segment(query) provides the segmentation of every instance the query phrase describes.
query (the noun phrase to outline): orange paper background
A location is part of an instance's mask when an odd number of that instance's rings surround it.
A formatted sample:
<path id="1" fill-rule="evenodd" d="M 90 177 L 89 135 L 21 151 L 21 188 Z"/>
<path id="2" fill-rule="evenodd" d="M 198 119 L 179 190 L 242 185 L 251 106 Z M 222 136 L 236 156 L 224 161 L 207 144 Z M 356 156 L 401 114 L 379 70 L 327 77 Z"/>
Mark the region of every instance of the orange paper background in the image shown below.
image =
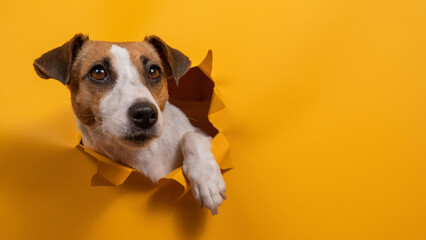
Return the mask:
<path id="1" fill-rule="evenodd" d="M 329 239 L 426 239 L 426 93 L 426 1 L 313 1 L 116 1 L 46 1 L 3 1 L 0 8 L 0 72 L 1 76 L 0 99 L 0 234 L 2 239 Z M 226 105 L 227 120 L 221 122 L 224 134 L 229 141 L 235 169 L 224 175 L 227 186 L 228 199 L 219 209 L 219 215 L 212 218 L 207 210 L 199 209 L 190 197 L 173 202 L 173 191 L 160 191 L 141 176 L 132 176 L 128 183 L 118 187 L 91 187 L 90 180 L 97 163 L 74 147 L 76 125 L 71 108 L 68 90 L 56 81 L 39 79 L 32 68 L 32 61 L 46 51 L 62 44 L 78 32 L 89 34 L 92 39 L 116 41 L 142 40 L 146 34 L 156 34 L 191 57 L 194 63 L 200 63 L 208 49 L 214 50 L 213 73 L 217 92 Z"/>

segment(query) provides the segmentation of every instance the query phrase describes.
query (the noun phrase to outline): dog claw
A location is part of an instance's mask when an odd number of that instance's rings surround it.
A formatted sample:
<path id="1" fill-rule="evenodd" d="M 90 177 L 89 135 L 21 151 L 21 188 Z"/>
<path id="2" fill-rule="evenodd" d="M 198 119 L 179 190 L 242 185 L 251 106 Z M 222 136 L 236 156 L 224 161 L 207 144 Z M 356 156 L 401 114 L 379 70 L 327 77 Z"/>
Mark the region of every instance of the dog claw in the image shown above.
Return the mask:
<path id="1" fill-rule="evenodd" d="M 218 209 L 216 208 L 212 209 L 211 210 L 212 216 L 219 214 L 218 213 Z"/>
<path id="2" fill-rule="evenodd" d="M 220 194 L 225 201 L 227 198 L 225 192 L 220 192 Z"/>

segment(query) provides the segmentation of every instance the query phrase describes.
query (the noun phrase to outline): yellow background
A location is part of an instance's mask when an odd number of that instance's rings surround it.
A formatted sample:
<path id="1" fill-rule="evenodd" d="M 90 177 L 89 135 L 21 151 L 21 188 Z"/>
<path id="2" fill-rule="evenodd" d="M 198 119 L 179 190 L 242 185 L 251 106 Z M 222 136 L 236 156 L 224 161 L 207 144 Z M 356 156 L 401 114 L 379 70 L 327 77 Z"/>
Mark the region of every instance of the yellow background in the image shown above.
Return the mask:
<path id="1" fill-rule="evenodd" d="M 426 239 L 426 93 L 426 1 L 332 1 L 238 1 L 217 0 L 208 2 L 194 1 L 51 1 L 2 1 L 0 8 L 0 72 L 1 76 L 0 99 L 0 239 L 393 239 Z M 32 67 L 32 61 L 43 53 L 63 43 L 79 32 L 90 34 L 91 39 L 117 41 L 141 40 L 146 34 L 156 34 L 191 57 L 195 66 L 201 61 L 209 48 L 213 49 L 213 79 L 230 116 L 222 131 L 230 142 L 235 169 L 225 175 L 228 199 L 219 210 L 219 215 L 212 218 L 207 210 L 199 209 L 191 198 L 177 202 L 171 201 L 170 192 L 160 191 L 141 176 L 135 176 L 121 187 L 90 187 L 90 179 L 96 168 L 94 161 L 73 147 L 76 133 L 68 90 L 56 81 L 39 79 Z"/>

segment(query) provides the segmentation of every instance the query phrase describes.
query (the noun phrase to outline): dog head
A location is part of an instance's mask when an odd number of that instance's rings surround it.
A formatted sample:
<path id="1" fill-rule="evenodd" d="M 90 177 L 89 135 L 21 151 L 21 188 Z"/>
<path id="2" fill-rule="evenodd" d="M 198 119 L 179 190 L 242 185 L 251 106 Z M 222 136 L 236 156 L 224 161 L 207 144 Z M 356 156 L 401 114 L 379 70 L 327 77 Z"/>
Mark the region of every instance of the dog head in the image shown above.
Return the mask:
<path id="1" fill-rule="evenodd" d="M 72 106 L 75 114 L 81 123 L 89 127 L 100 131 L 123 145 L 130 147 L 142 147 L 160 135 L 164 127 L 164 122 L 162 112 L 168 98 L 167 79 L 172 78 L 178 83 L 179 78 L 186 73 L 190 67 L 191 63 L 189 59 L 179 51 L 169 46 L 156 36 L 150 36 L 139 42 L 128 42 L 116 43 L 100 41 L 93 41 L 81 34 L 77 34 L 67 43 L 44 54 L 34 62 L 34 68 L 39 76 L 46 79 L 51 78 L 56 79 L 69 87 L 71 94 Z"/>

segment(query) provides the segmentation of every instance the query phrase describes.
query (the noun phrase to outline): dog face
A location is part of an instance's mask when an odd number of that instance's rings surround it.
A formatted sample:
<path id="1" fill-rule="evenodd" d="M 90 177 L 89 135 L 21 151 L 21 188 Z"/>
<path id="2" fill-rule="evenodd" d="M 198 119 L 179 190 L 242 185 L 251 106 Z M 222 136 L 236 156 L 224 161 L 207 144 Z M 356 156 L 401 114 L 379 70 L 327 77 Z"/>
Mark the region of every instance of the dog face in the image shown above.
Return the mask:
<path id="1" fill-rule="evenodd" d="M 191 63 L 187 57 L 177 50 L 170 47 L 157 37 L 151 36 L 140 42 L 134 42 L 116 43 L 100 41 L 91 41 L 86 36 L 79 34 L 62 46 L 47 52 L 34 62 L 35 69 L 40 77 L 57 79 L 68 86 L 71 92 L 72 107 L 77 118 L 85 125 L 110 137 L 125 146 L 135 148 L 144 146 L 157 137 L 161 135 L 164 123 L 162 112 L 168 99 L 167 78 L 174 78 L 177 84 L 179 78 L 189 69 Z"/>

